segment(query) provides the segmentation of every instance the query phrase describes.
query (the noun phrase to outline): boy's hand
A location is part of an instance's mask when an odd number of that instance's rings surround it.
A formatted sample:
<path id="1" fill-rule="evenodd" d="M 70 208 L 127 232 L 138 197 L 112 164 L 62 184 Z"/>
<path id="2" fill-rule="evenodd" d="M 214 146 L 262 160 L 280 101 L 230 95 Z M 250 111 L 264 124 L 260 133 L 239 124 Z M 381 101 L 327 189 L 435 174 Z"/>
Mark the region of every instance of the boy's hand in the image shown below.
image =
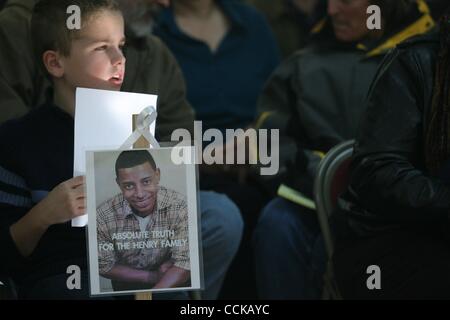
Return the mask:
<path id="1" fill-rule="evenodd" d="M 56 187 L 38 204 L 40 213 L 42 213 L 43 223 L 47 226 L 64 223 L 74 218 L 85 214 L 85 177 L 79 176 L 63 182 Z"/>

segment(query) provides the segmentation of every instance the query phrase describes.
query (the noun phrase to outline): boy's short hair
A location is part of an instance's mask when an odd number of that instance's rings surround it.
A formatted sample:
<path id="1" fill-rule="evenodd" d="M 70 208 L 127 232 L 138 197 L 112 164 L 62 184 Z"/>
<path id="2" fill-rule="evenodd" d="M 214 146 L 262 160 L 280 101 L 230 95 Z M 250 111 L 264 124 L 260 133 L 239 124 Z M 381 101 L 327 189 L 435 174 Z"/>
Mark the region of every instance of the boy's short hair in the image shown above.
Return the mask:
<path id="1" fill-rule="evenodd" d="M 97 13 L 104 10 L 116 11 L 120 11 L 118 4 L 113 0 L 40 0 L 35 4 L 31 21 L 31 40 L 33 48 L 34 56 L 39 65 L 46 74 L 48 73 L 43 62 L 43 55 L 46 51 L 51 50 L 58 51 L 65 56 L 69 56 L 71 51 L 71 44 L 92 16 Z M 70 30 L 67 26 L 67 21 L 72 14 L 67 12 L 68 7 L 73 5 L 79 6 L 81 15 L 81 30 Z"/>
<path id="2" fill-rule="evenodd" d="M 157 167 L 154 159 L 150 152 L 146 150 L 133 150 L 135 151 L 129 150 L 131 151 L 125 151 L 121 152 L 116 161 L 115 168 L 116 173 L 116 177 L 118 177 L 119 170 L 122 169 L 132 168 L 148 162 L 152 168 L 152 169 L 156 171 Z"/>

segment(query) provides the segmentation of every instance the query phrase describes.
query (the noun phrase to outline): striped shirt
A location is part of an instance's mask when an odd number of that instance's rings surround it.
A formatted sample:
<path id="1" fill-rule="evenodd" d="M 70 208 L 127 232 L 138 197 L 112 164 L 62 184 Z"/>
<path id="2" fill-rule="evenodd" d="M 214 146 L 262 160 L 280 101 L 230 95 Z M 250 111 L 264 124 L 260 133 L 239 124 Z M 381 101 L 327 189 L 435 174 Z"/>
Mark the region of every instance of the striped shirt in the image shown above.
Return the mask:
<path id="1" fill-rule="evenodd" d="M 86 236 L 85 228 L 72 228 L 70 222 L 51 226 L 41 238 L 31 256 L 24 258 L 20 253 L 10 235 L 9 228 L 60 183 L 73 177 L 73 148 L 74 138 L 73 117 L 53 105 L 45 105 L 30 112 L 24 117 L 4 123 L 0 127 L 0 247 L 2 254 L 0 261 L 0 273 L 11 275 L 19 285 L 24 283 L 31 284 L 43 278 L 59 274 L 65 274 L 69 265 L 76 265 L 83 269 L 87 268 Z"/>

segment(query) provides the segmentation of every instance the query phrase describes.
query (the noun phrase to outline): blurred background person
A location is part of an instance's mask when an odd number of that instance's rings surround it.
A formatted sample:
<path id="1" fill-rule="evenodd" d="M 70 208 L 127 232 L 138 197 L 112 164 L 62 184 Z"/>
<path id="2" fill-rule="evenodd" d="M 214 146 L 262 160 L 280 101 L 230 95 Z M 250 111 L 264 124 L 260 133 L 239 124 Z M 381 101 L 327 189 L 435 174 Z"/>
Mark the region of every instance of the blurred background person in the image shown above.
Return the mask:
<path id="1" fill-rule="evenodd" d="M 223 130 L 229 128 L 246 128 L 254 118 L 256 110 L 256 101 L 265 82 L 279 62 L 279 55 L 273 35 L 263 17 L 254 9 L 238 0 L 173 0 L 171 6 L 162 12 L 154 32 L 169 48 L 175 56 L 181 67 L 187 83 L 187 98 L 196 111 L 197 119 L 203 121 L 203 129 L 216 128 Z"/>
<path id="2" fill-rule="evenodd" d="M 367 109 L 356 144 L 350 168 L 350 184 L 338 203 L 338 209 L 333 216 L 335 235 L 334 270 L 340 292 L 344 299 L 450 299 L 450 220 L 450 71 L 450 15 L 441 21 L 441 31 L 408 41 L 401 45 L 386 58 L 375 81 L 368 100 Z M 369 290 L 367 286 L 367 267 L 376 265 L 381 273 L 381 290 Z"/>
<path id="3" fill-rule="evenodd" d="M 171 50 L 181 67 L 187 86 L 187 97 L 196 112 L 196 120 L 201 120 L 203 129 L 216 128 L 225 133 L 225 129 L 247 128 L 255 118 L 257 99 L 266 81 L 280 61 L 280 56 L 274 36 L 264 17 L 255 9 L 239 0 L 173 0 L 171 6 L 162 11 L 154 32 Z M 244 181 L 240 179 L 236 170 L 225 171 L 219 166 L 214 168 L 203 166 L 200 172 L 200 186 L 202 190 L 212 190 L 227 194 L 241 210 L 245 223 L 245 230 L 241 248 L 225 283 L 230 289 L 231 298 L 254 297 L 255 284 L 248 282 L 252 280 L 252 255 L 250 251 L 250 234 L 262 206 L 268 201 L 268 197 L 258 184 L 250 180 Z"/>
<path id="4" fill-rule="evenodd" d="M 306 45 L 315 26 L 320 27 L 320 22 L 326 15 L 326 0 L 277 0 L 273 1 L 263 0 L 247 0 L 248 3 L 254 6 L 265 15 L 276 37 L 280 49 L 285 59 L 297 50 L 302 48 Z"/>
<path id="5" fill-rule="evenodd" d="M 288 199 L 297 198 L 300 191 L 308 199 L 313 199 L 313 184 L 317 167 L 323 154 L 339 143 L 354 138 L 360 122 L 360 118 L 365 109 L 364 102 L 379 65 L 388 51 L 409 37 L 427 32 L 436 26 L 424 0 L 328 0 L 328 17 L 309 45 L 285 61 L 274 73 L 265 88 L 258 105 L 260 113 L 256 127 L 279 128 L 282 141 L 288 148 L 280 146 L 281 153 L 280 165 L 285 174 L 283 189 L 279 189 L 279 197 L 273 200 L 264 208 L 255 231 L 256 276 L 259 296 L 265 299 L 319 299 L 322 289 L 322 276 L 326 259 L 320 229 L 315 211 Z M 380 5 L 382 16 L 382 30 L 368 30 L 367 25 L 367 7 L 373 4 Z"/>

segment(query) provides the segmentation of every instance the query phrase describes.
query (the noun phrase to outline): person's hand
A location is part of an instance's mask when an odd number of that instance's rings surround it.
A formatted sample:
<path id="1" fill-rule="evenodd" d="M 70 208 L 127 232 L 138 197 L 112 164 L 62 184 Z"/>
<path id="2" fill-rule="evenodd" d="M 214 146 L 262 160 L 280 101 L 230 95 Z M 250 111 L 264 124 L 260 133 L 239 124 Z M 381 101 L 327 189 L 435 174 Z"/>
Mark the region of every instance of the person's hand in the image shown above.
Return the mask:
<path id="1" fill-rule="evenodd" d="M 172 261 L 168 260 L 170 261 L 164 262 L 164 263 L 160 265 L 159 270 L 159 271 L 161 274 L 162 275 L 168 271 L 166 270 L 168 270 L 174 265 L 173 261 Z"/>
<path id="2" fill-rule="evenodd" d="M 231 175 L 236 176 L 238 180 L 241 184 L 245 184 L 249 174 L 250 170 L 250 165 L 257 163 L 258 156 L 257 155 L 257 136 L 252 137 L 251 133 L 247 135 L 247 129 L 253 129 L 248 127 L 243 133 L 236 136 L 231 140 L 227 142 L 221 147 L 220 147 L 215 151 L 223 154 L 224 164 L 220 166 L 221 172 Z M 226 154 L 230 154 L 234 155 L 233 164 L 226 164 Z M 238 152 L 242 158 L 243 156 L 244 163 L 239 164 L 237 163 L 238 157 Z"/>
<path id="3" fill-rule="evenodd" d="M 237 177 L 240 183 L 245 184 L 245 182 L 249 173 L 250 164 L 257 163 L 257 139 L 249 139 L 245 131 L 243 134 L 239 134 L 232 139 L 219 146 L 215 147 L 213 155 L 220 154 L 224 164 L 218 164 L 208 165 L 204 163 L 200 168 L 201 171 L 210 174 L 223 174 L 232 175 Z M 226 164 L 227 155 L 233 154 L 233 164 Z M 237 156 L 239 153 L 243 158 L 243 163 L 237 165 Z"/>
<path id="4" fill-rule="evenodd" d="M 64 223 L 74 218 L 85 214 L 85 179 L 83 176 L 79 176 L 61 183 L 57 186 L 38 204 L 43 223 L 47 226 Z"/>

